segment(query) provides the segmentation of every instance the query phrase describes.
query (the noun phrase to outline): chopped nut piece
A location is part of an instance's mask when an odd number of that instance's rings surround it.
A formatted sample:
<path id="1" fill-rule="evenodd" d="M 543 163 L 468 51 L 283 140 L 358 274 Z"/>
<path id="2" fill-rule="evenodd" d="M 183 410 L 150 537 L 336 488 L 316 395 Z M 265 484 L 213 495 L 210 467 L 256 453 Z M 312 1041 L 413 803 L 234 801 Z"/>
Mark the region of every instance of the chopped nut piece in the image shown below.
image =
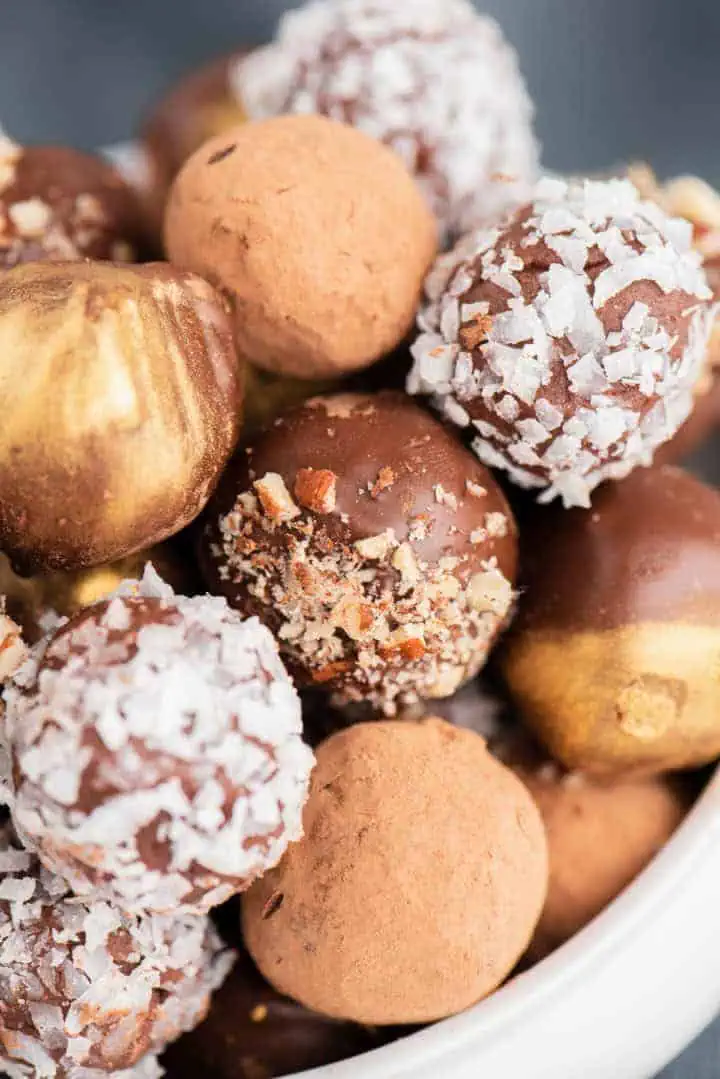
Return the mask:
<path id="1" fill-rule="evenodd" d="M 392 562 L 393 567 L 400 572 L 403 580 L 412 583 L 418 580 L 420 575 L 416 559 L 411 547 L 408 542 L 403 542 L 396 550 L 393 555 Z"/>
<path id="2" fill-rule="evenodd" d="M 457 510 L 458 506 L 458 501 L 455 495 L 450 492 L 447 492 L 441 484 L 435 484 L 433 490 L 436 502 L 442 505 L 448 506 L 451 510 Z"/>
<path id="3" fill-rule="evenodd" d="M 263 1022 L 267 1018 L 268 1012 L 267 1006 L 263 1004 L 258 1004 L 251 1009 L 250 1016 L 252 1023 L 258 1023 Z"/>
<path id="4" fill-rule="evenodd" d="M 27 200 L 13 204 L 7 208 L 7 213 L 15 227 L 23 234 L 28 236 L 39 235 L 45 230 L 51 218 L 51 211 L 47 204 L 35 197 Z"/>
<path id="5" fill-rule="evenodd" d="M 467 479 L 465 484 L 467 492 L 473 497 L 478 498 L 482 498 L 487 496 L 487 490 L 481 486 Z"/>
<path id="6" fill-rule="evenodd" d="M 475 574 L 471 579 L 468 586 L 468 597 L 471 607 L 476 610 L 489 610 L 498 615 L 504 615 L 509 609 L 512 599 L 512 588 L 507 579 L 498 570 L 489 570 L 482 573 Z"/>
<path id="7" fill-rule="evenodd" d="M 373 613 L 370 607 L 355 597 L 349 597 L 340 601 L 332 611 L 332 623 L 341 628 L 354 640 L 362 638 L 373 625 Z"/>
<path id="8" fill-rule="evenodd" d="M 383 655 L 388 656 L 394 654 L 400 654 L 403 659 L 411 661 L 421 659 L 426 652 L 426 648 L 423 638 L 423 626 L 415 624 L 402 625 L 392 633 L 389 641 L 380 649 Z"/>
<path id="9" fill-rule="evenodd" d="M 282 477 L 276 473 L 267 473 L 262 478 L 255 481 L 253 485 L 258 495 L 264 511 L 267 516 L 278 521 L 290 520 L 299 515 L 300 511 L 290 495 Z"/>
<path id="10" fill-rule="evenodd" d="M 354 546 L 357 551 L 363 558 L 374 559 L 381 559 L 387 556 L 390 549 L 394 544 L 395 540 L 394 533 L 389 529 L 384 532 L 377 535 L 356 541 Z"/>
<path id="11" fill-rule="evenodd" d="M 346 660 L 329 663 L 322 667 L 312 672 L 312 681 L 318 684 L 322 684 L 332 680 L 338 676 L 351 670 L 352 664 Z"/>
<path id="12" fill-rule="evenodd" d="M 485 525 L 488 535 L 493 538 L 502 538 L 508 534 L 508 522 L 506 517 L 503 513 L 497 512 L 493 513 L 488 513 L 485 518 Z"/>
<path id="13" fill-rule="evenodd" d="M 376 480 L 369 488 L 372 498 L 377 498 L 382 491 L 388 489 L 394 484 L 396 477 L 392 468 L 385 466 L 379 470 Z"/>
<path id="14" fill-rule="evenodd" d="M 333 512 L 336 506 L 337 478 L 333 471 L 325 469 L 304 468 L 297 471 L 294 487 L 294 494 L 300 504 L 313 512 L 324 514 Z"/>

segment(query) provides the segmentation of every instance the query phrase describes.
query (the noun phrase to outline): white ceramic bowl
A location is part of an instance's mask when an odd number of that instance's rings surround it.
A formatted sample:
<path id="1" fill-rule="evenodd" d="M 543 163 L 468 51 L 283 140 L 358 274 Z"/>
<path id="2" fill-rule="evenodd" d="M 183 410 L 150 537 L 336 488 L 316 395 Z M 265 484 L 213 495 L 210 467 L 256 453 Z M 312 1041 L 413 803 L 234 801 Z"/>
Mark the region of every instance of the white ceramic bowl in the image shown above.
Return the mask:
<path id="1" fill-rule="evenodd" d="M 671 1060 L 720 1010 L 720 773 L 718 769 L 679 830 L 640 877 L 588 927 L 543 962 L 518 976 L 488 999 L 461 1014 L 388 1046 L 341 1063 L 299 1073 L 302 1079 L 648 1079 Z"/>

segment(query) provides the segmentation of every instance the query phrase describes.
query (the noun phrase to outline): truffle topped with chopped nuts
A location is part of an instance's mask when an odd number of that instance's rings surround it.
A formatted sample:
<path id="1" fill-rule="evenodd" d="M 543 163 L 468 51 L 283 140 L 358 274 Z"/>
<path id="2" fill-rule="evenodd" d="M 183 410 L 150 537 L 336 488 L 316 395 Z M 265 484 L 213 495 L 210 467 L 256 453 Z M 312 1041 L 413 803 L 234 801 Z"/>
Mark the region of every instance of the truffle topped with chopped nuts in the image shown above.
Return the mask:
<path id="1" fill-rule="evenodd" d="M 244 622 L 220 597 L 177 597 L 148 566 L 143 582 L 126 582 L 111 599 L 84 610 L 39 645 L 6 692 L 5 738 L 10 759 L 6 780 L 13 821 L 23 841 L 78 894 L 105 899 L 128 911 L 203 911 L 225 900 L 279 860 L 289 842 L 301 836 L 301 817 L 313 756 L 301 739 L 300 703 L 268 631 L 255 620 Z"/>
<path id="2" fill-rule="evenodd" d="M 274 423 L 230 467 L 210 509 L 200 550 L 207 582 L 246 614 L 256 613 L 276 634 L 286 663 L 301 682 L 337 691 L 342 700 L 367 700 L 386 710 L 419 697 L 445 697 L 480 668 L 512 605 L 516 552 L 515 525 L 502 494 L 489 473 L 446 428 L 402 394 L 387 392 L 375 395 L 343 394 L 315 398 Z"/>
<path id="3" fill-rule="evenodd" d="M 629 181 L 571 182 L 547 178 L 537 186 L 534 201 L 516 212 L 503 227 L 467 237 L 452 254 L 440 259 L 427 283 L 429 303 L 419 318 L 420 334 L 413 347 L 414 365 L 408 381 L 409 392 L 431 395 L 446 417 L 463 427 L 475 427 L 474 448 L 483 463 L 504 469 L 519 486 L 541 489 L 541 502 L 560 496 L 566 505 L 589 505 L 590 493 L 602 480 L 619 477 L 652 460 L 654 450 L 673 436 L 691 412 L 694 387 L 701 376 L 712 316 L 711 293 L 697 253 L 690 250 L 691 228 L 686 222 L 670 218 L 654 203 L 641 201 Z"/>
<path id="4" fill-rule="evenodd" d="M 537 171 L 538 149 L 532 131 L 532 107 L 513 51 L 495 21 L 477 13 L 469 0 L 414 0 L 411 4 L 388 0 L 315 0 L 283 16 L 276 41 L 239 60 L 230 74 L 239 101 L 252 120 L 286 113 L 318 113 L 357 127 L 390 146 L 400 155 L 421 186 L 444 229 L 453 233 L 493 221 L 508 207 L 524 199 Z"/>
<path id="5" fill-rule="evenodd" d="M 111 165 L 97 157 L 61 146 L 24 147 L 0 136 L 0 268 L 7 268 L 22 262 L 44 260 L 72 260 L 82 258 L 132 262 L 138 259 L 143 227 L 141 210 L 132 191 Z"/>
<path id="6" fill-rule="evenodd" d="M 104 901 L 80 900 L 69 894 L 66 883 L 43 868 L 35 856 L 21 848 L 7 822 L 0 829 L 0 1068 L 14 1077 L 42 1076 L 46 1079 L 80 1079 L 131 1068 L 148 1053 L 153 1054 L 204 1019 L 212 990 L 219 986 L 232 965 L 232 953 L 223 948 L 209 921 L 195 917 L 126 916 Z M 155 1074 L 151 1064 L 135 1076 Z"/>

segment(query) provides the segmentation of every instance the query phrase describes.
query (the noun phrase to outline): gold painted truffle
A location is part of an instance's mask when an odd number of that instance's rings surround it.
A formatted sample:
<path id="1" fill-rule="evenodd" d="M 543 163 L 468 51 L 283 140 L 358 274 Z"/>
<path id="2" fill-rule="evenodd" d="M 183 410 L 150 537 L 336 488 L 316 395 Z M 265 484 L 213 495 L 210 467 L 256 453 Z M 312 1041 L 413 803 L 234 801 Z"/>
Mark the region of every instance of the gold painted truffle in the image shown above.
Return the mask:
<path id="1" fill-rule="evenodd" d="M 361 132 L 318 116 L 289 116 L 239 127 L 208 142 L 187 161 L 171 189 L 165 220 L 165 237 L 169 259 L 179 266 L 201 273 L 234 301 L 236 338 L 240 352 L 255 366 L 301 378 L 325 378 L 364 368 L 392 350 L 410 330 L 425 274 L 437 247 L 437 228 L 429 209 L 401 161 L 389 150 Z"/>
<path id="2" fill-rule="evenodd" d="M 164 539 L 187 525 L 202 509 L 237 439 L 243 390 L 228 314 L 222 300 L 204 280 L 162 264 L 128 267 L 113 263 L 26 263 L 0 277 L 0 375 L 3 391 L 4 418 L 0 435 L 0 548 L 23 567 L 74 569 L 112 561 Z"/>
<path id="3" fill-rule="evenodd" d="M 510 771 L 491 756 L 480 736 L 434 718 L 419 722 L 387 721 L 359 724 L 337 733 L 320 745 L 304 815 L 304 839 L 290 847 L 279 866 L 265 874 L 243 897 L 244 941 L 263 974 L 280 991 L 321 1013 L 371 1024 L 426 1022 L 461 1011 L 490 993 L 508 975 L 528 943 L 544 902 L 547 877 L 546 845 L 541 818 L 525 787 Z"/>
<path id="4" fill-rule="evenodd" d="M 704 764 L 720 755 L 720 712 L 718 708 L 717 656 L 720 651 L 720 494 L 677 468 L 664 466 L 639 470 L 620 483 L 603 485 L 597 492 L 592 510 L 537 509 L 526 518 L 521 529 L 521 601 L 500 660 L 506 683 L 521 716 L 555 758 L 569 768 L 606 776 L 660 772 Z"/>

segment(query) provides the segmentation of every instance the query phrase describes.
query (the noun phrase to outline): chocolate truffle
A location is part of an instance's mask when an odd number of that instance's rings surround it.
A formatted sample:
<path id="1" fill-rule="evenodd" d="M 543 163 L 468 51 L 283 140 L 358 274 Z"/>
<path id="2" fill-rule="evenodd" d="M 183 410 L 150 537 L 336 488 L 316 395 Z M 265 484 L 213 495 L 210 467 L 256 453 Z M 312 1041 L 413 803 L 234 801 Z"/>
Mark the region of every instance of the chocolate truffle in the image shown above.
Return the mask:
<path id="1" fill-rule="evenodd" d="M 507 206 L 522 200 L 537 170 L 538 150 L 532 131 L 533 110 L 513 51 L 495 21 L 476 12 L 469 0 L 416 0 L 411 5 L 388 0 L 315 0 L 283 16 L 275 42 L 236 62 L 231 75 L 238 97 L 252 120 L 286 113 L 318 113 L 357 127 L 395 149 L 417 180 L 445 231 L 460 232 L 498 218 Z"/>
<path id="2" fill-rule="evenodd" d="M 547 833 L 550 871 L 547 898 L 529 950 L 529 958 L 536 962 L 557 948 L 591 921 L 637 877 L 669 839 L 681 822 L 691 800 L 678 782 L 660 777 L 602 784 L 576 773 L 564 773 L 553 761 L 531 765 L 527 762 L 513 768 L 530 791 L 541 813 Z"/>
<path id="3" fill-rule="evenodd" d="M 24 568 L 74 569 L 109 562 L 154 544 L 185 527 L 203 507 L 238 437 L 242 396 L 241 371 L 233 345 L 231 321 L 224 302 L 206 281 L 163 264 L 128 267 L 103 262 L 28 263 L 0 275 L 0 375 L 3 381 L 4 416 L 0 438 L 0 548 Z"/>
<path id="4" fill-rule="evenodd" d="M 170 192 L 165 223 L 166 246 L 171 262 L 198 273 L 219 287 L 234 302 L 236 339 L 241 354 L 255 366 L 309 380 L 335 376 L 368 366 L 398 345 L 411 328 L 425 274 L 437 249 L 436 225 L 420 193 L 397 156 L 365 134 L 324 118 L 291 116 L 242 126 L 207 142 L 183 167 Z"/>
<path id="5" fill-rule="evenodd" d="M 440 259 L 427 282 L 428 304 L 418 320 L 421 332 L 413 347 L 415 363 L 407 384 L 411 393 L 430 394 L 448 419 L 475 432 L 474 449 L 484 464 L 503 469 L 520 487 L 540 489 L 542 502 L 560 496 L 566 506 L 589 505 L 591 492 L 602 480 L 622 478 L 638 465 L 649 464 L 656 448 L 670 439 L 691 413 L 694 387 L 701 375 L 712 318 L 711 295 L 697 252 L 690 251 L 690 226 L 667 216 L 654 203 L 641 201 L 630 181 L 580 182 L 545 179 L 537 187 L 533 201 L 516 212 L 502 227 L 468 236 L 453 253 Z"/>
<path id="6" fill-rule="evenodd" d="M 170 1079 L 272 1079 L 343 1060 L 374 1048 L 387 1040 L 378 1030 L 352 1023 L 339 1021 L 312 1011 L 278 993 L 262 978 L 247 954 L 241 953 L 233 969 L 221 988 L 213 997 L 211 1009 L 205 1022 L 172 1045 L 162 1059 Z"/>
<path id="7" fill-rule="evenodd" d="M 716 668 L 720 639 L 720 494 L 677 468 L 663 466 L 638 471 L 620 483 L 605 485 L 598 491 L 591 510 L 538 509 L 523 522 L 521 603 L 500 660 L 505 679 L 521 715 L 556 758 L 568 767 L 605 775 L 660 772 L 707 763 L 720 755 L 720 736 Z"/>
<path id="8" fill-rule="evenodd" d="M 61 146 L 22 147 L 0 135 L 0 268 L 6 269 L 22 262 L 42 260 L 103 259 L 132 263 L 137 257 L 141 246 L 142 226 L 141 209 L 132 191 L 111 165 L 97 157 Z"/>
<path id="9" fill-rule="evenodd" d="M 218 597 L 178 597 L 149 569 L 142 582 L 128 582 L 114 597 L 80 613 L 38 646 L 6 692 L 5 737 L 10 758 L 7 777 L 13 821 L 23 841 L 79 895 L 92 895 L 134 912 L 203 911 L 222 902 L 277 862 L 288 844 L 301 835 L 301 813 L 314 756 L 301 740 L 300 704 L 269 632 L 255 620 L 244 622 Z"/>
<path id="10" fill-rule="evenodd" d="M 292 847 L 277 868 L 265 875 L 243 896 L 243 926 L 246 944 L 261 971 L 276 988 L 323 1014 L 375 1024 L 428 1022 L 461 1011 L 490 993 L 509 973 L 528 943 L 545 899 L 547 860 L 543 825 L 533 800 L 518 779 L 488 753 L 483 738 L 435 718 L 412 723 L 385 721 L 355 725 L 332 736 L 320 746 L 304 817 L 305 839 Z"/>
<path id="11" fill-rule="evenodd" d="M 244 110 L 234 94 L 230 74 L 235 64 L 246 54 L 246 50 L 236 50 L 228 55 L 216 58 L 188 74 L 170 87 L 153 109 L 142 129 L 141 138 L 148 155 L 153 187 L 159 205 L 164 203 L 170 185 L 182 165 L 201 145 L 214 136 L 237 126 L 245 120 Z"/>
<path id="12" fill-rule="evenodd" d="M 342 701 L 363 701 L 391 712 L 399 702 L 447 696 L 481 667 L 512 606 L 516 548 L 515 526 L 507 504 L 489 472 L 441 424 L 401 393 L 386 392 L 375 395 L 344 394 L 315 398 L 275 422 L 234 460 L 209 508 L 201 545 L 202 566 L 208 585 L 246 614 L 257 614 L 276 634 L 283 656 L 300 684 L 320 686 L 337 693 Z"/>
<path id="13" fill-rule="evenodd" d="M 69 894 L 65 883 L 41 867 L 36 857 L 20 847 L 6 823 L 0 835 L 0 1067 L 14 1076 L 42 1076 L 51 1079 L 79 1079 L 133 1067 L 145 1054 L 154 1053 L 205 1018 L 211 993 L 222 981 L 234 961 L 206 919 L 193 917 L 125 916 L 104 901 L 80 900 Z"/>

